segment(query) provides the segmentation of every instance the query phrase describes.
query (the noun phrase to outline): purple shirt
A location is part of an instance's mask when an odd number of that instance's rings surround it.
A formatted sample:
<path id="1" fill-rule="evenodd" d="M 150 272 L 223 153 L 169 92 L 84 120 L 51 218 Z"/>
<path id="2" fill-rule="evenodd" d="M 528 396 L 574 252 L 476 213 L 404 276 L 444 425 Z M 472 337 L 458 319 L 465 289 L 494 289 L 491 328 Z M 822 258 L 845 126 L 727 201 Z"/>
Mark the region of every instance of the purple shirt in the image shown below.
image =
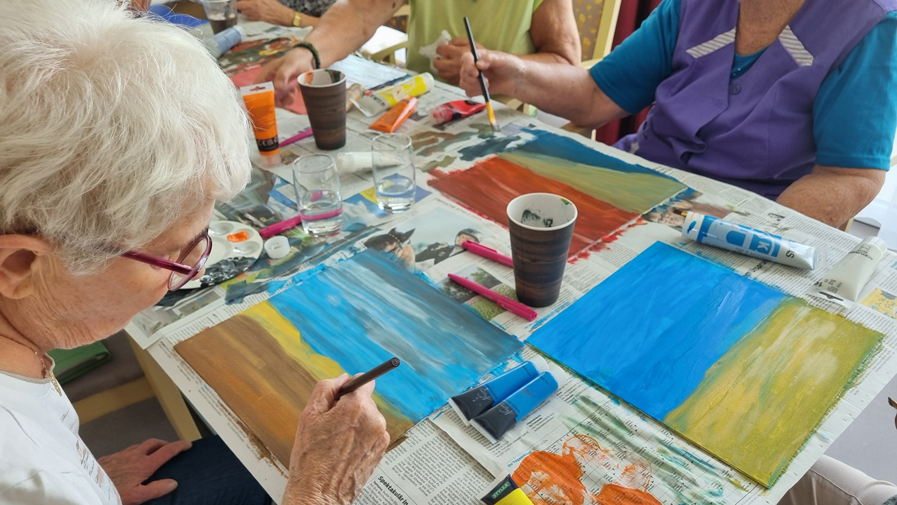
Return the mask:
<path id="1" fill-rule="evenodd" d="M 739 9 L 738 0 L 682 0 L 679 31 L 672 63 L 673 73 L 657 87 L 655 105 L 639 132 L 620 141 L 618 147 L 655 161 L 737 185 L 774 199 L 789 185 L 812 170 L 815 164 L 816 147 L 813 135 L 813 108 L 817 92 L 828 74 L 840 64 L 863 37 L 889 12 L 897 9 L 897 0 L 831 0 L 807 2 L 774 43 L 767 48 L 747 73 L 731 80 L 735 33 Z"/>

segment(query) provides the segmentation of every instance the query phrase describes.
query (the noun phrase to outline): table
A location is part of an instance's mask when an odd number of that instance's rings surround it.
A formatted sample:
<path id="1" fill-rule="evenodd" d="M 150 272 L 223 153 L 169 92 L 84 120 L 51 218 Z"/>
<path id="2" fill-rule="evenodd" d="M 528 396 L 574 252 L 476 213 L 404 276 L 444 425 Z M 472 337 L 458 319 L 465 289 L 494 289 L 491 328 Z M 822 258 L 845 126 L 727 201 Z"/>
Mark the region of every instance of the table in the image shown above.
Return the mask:
<path id="1" fill-rule="evenodd" d="M 589 422 L 617 420 L 630 424 L 638 435 L 628 441 L 631 451 L 645 451 L 659 441 L 679 446 L 711 464 L 726 483 L 718 484 L 705 472 L 692 474 L 693 482 L 654 483 L 651 490 L 664 503 L 677 502 L 676 489 L 718 491 L 714 503 L 772 503 L 800 477 L 897 372 L 897 321 L 871 307 L 859 304 L 849 310 L 807 298 L 814 303 L 888 335 L 885 350 L 878 355 L 859 386 L 852 388 L 770 492 L 764 492 L 723 464 L 605 394 L 592 389 L 580 381 L 571 381 L 559 397 L 585 393 L 594 403 Z M 386 456 L 359 499 L 358 504 L 474 504 L 504 467 L 497 452 L 473 447 L 468 454 L 456 441 L 465 439 L 453 425 L 450 414 L 439 412 L 410 431 L 408 440 Z M 156 363 L 168 378 L 150 372 L 151 381 L 174 383 L 274 498 L 281 497 L 286 481 L 286 470 L 266 454 L 215 393 L 173 350 L 173 345 L 267 297 L 262 294 L 248 295 L 242 303 L 224 305 L 225 291 L 216 288 L 192 295 L 172 309 L 140 315 L 129 328 L 130 333 L 144 333 L 157 322 L 161 338 L 140 355 L 145 367 L 152 369 Z M 805 297 L 808 290 L 858 239 L 740 189 L 643 160 L 600 144 L 590 144 L 598 151 L 669 174 L 704 194 L 704 203 L 733 209 L 730 220 L 780 233 L 797 240 L 817 246 L 823 251 L 822 268 L 806 273 L 724 252 L 703 255 L 793 295 Z M 642 222 L 607 247 L 568 267 L 564 291 L 558 305 L 540 314 L 547 317 L 582 295 L 655 241 L 663 241 L 692 252 L 697 246 L 679 241 L 678 231 L 661 224 Z M 249 204 L 259 202 L 285 183 L 274 176 L 289 179 L 286 168 L 265 172 L 257 170 L 245 197 Z M 434 154 L 422 155 L 418 165 L 433 170 L 451 171 L 474 163 L 460 160 L 457 151 L 470 144 L 460 141 Z M 507 108 L 498 108 L 498 118 L 504 133 L 518 133 L 529 127 L 569 135 Z M 867 289 L 897 292 L 897 256 L 889 252 Z M 345 151 L 367 150 L 367 127 L 373 120 L 353 111 L 348 118 L 349 138 Z M 422 114 L 415 116 L 400 131 L 449 135 L 471 131 L 478 118 L 465 119 L 444 130 L 431 130 Z M 421 99 L 420 112 L 447 100 L 462 98 L 462 90 L 441 84 Z M 395 220 L 406 221 L 440 206 L 462 214 L 465 210 L 433 196 Z M 307 118 L 278 110 L 280 136 L 286 137 L 307 127 Z M 368 177 L 349 173 L 343 177 L 344 196 L 366 191 L 372 184 Z M 176 428 L 183 438 L 196 437 L 186 422 L 178 421 L 179 399 L 171 395 L 163 404 L 170 416 L 174 412 Z M 555 444 L 570 432 L 551 425 L 533 436 L 542 436 L 544 446 Z M 503 320 L 505 329 L 524 338 L 545 320 L 527 324 Z M 318 152 L 310 138 L 286 149 L 296 154 Z M 424 272 L 434 281 L 444 276 L 449 266 L 444 263 Z M 271 196 L 267 204 L 288 213 L 288 202 Z M 507 280 L 508 271 L 492 270 L 493 274 Z M 604 476 L 596 467 L 594 478 L 599 483 Z M 499 227 L 495 234 L 507 233 Z"/>

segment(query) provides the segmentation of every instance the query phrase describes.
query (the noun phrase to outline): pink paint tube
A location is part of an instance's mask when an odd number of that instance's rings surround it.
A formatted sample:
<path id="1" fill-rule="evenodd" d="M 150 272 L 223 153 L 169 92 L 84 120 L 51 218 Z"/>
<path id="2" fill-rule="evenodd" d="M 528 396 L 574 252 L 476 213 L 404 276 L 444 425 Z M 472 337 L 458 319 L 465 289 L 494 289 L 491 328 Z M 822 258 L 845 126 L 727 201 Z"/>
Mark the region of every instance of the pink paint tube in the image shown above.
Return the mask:
<path id="1" fill-rule="evenodd" d="M 438 106 L 430 110 L 429 113 L 434 125 L 437 125 L 463 118 L 468 117 L 485 109 L 487 104 L 475 102 L 468 100 L 456 100 Z"/>

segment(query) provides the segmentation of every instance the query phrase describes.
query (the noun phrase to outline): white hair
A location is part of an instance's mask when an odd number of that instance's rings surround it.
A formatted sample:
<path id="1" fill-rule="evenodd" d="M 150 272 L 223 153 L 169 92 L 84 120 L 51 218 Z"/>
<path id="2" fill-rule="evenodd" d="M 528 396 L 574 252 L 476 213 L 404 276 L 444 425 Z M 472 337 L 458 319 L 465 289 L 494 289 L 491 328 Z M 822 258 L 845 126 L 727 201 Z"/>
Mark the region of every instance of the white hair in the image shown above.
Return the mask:
<path id="1" fill-rule="evenodd" d="M 250 178 L 248 119 L 239 93 L 198 39 L 172 24 L 137 16 L 111 0 L 1 0 L 0 5 L 0 234 L 19 233 L 40 236 L 54 245 L 69 271 L 79 274 L 96 272 L 122 249 L 140 248 L 211 199 L 233 198 Z"/>

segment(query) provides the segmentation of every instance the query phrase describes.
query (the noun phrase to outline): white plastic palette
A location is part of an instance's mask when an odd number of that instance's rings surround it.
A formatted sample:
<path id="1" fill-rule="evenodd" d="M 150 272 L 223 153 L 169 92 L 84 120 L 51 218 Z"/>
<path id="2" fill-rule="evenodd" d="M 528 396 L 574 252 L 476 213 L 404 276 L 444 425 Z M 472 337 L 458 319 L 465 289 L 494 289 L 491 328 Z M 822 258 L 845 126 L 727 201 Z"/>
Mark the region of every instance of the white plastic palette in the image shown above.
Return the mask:
<path id="1" fill-rule="evenodd" d="M 210 224 L 209 232 L 212 242 L 212 250 L 206 265 L 206 271 L 202 278 L 193 280 L 184 285 L 181 289 L 193 289 L 215 285 L 235 277 L 249 268 L 257 261 L 263 251 L 263 240 L 256 230 L 243 223 L 231 221 L 215 221 Z M 229 241 L 227 236 L 245 232 L 250 236 L 247 240 L 236 242 Z"/>

